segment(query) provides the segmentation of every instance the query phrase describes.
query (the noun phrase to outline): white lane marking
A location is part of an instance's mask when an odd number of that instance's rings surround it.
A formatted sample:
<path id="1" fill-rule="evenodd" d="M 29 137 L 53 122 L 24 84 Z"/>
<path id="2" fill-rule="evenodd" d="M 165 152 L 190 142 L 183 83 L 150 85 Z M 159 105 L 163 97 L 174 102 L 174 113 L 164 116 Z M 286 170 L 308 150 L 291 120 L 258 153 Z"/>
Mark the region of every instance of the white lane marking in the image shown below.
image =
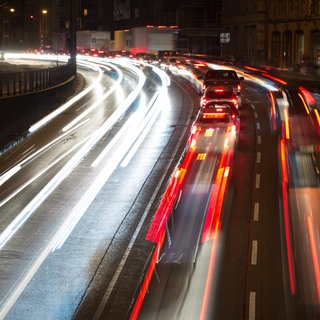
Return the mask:
<path id="1" fill-rule="evenodd" d="M 259 134 L 257 137 L 257 143 L 260 144 L 261 144 L 261 136 Z"/>
<path id="2" fill-rule="evenodd" d="M 257 240 L 253 240 L 252 243 L 251 261 L 251 265 L 255 265 L 257 264 L 257 260 L 258 246 L 258 242 Z"/>
<path id="3" fill-rule="evenodd" d="M 254 209 L 253 220 L 255 221 L 259 221 L 259 204 L 257 201 L 254 205 Z"/>
<path id="4" fill-rule="evenodd" d="M 250 292 L 249 297 L 249 309 L 248 320 L 255 320 L 255 316 L 256 302 L 256 292 Z"/>
<path id="5" fill-rule="evenodd" d="M 260 174 L 256 174 L 255 183 L 255 188 L 258 189 L 260 188 Z"/>
<path id="6" fill-rule="evenodd" d="M 254 112 L 254 117 L 257 118 L 258 118 L 258 113 L 256 112 Z"/>
<path id="7" fill-rule="evenodd" d="M 251 105 L 252 109 L 255 109 L 255 107 L 252 103 Z"/>
<path id="8" fill-rule="evenodd" d="M 257 152 L 256 157 L 256 163 L 261 163 L 261 152 Z"/>
<path id="9" fill-rule="evenodd" d="M 257 130 L 260 130 L 261 126 L 260 127 L 260 122 L 257 122 L 256 125 Z"/>

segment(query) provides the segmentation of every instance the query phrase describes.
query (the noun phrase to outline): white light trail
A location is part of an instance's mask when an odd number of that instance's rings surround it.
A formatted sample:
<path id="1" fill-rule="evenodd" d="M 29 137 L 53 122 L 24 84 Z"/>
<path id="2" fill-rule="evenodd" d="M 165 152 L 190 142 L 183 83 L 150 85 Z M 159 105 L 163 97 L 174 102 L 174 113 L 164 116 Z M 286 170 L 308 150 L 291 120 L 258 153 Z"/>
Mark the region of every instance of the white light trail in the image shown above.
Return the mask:
<path id="1" fill-rule="evenodd" d="M 145 81 L 145 77 L 140 70 L 141 73 L 139 77 L 139 81 L 137 86 L 136 87 L 136 88 L 128 97 L 120 107 L 116 109 L 114 113 L 108 118 L 104 125 L 106 128 L 103 130 L 106 132 L 110 130 L 110 129 L 114 124 L 120 117 L 130 106 L 132 103 L 136 98 L 142 89 L 143 86 Z M 105 155 L 116 142 L 117 141 L 118 141 L 120 137 L 123 133 L 125 129 L 122 128 L 113 140 L 110 142 L 111 146 L 107 146 L 100 154 L 92 164 L 92 167 L 96 167 L 101 161 L 105 156 Z M 130 124 L 133 118 L 132 118 L 128 120 Z M 134 113 L 133 117 L 136 115 Z"/>
<path id="2" fill-rule="evenodd" d="M 44 169 L 40 171 L 30 179 L 27 181 L 12 193 L 6 198 L 2 201 L 0 203 L 0 208 L 6 204 L 9 201 L 30 185 L 45 173 L 50 169 L 56 165 L 58 163 L 64 158 L 70 154 L 80 146 L 85 143 L 86 140 L 90 138 L 88 135 L 87 139 L 82 141 L 75 145 L 66 152 L 59 157 L 48 166 L 44 168 Z M 0 240 L 2 235 L 1 233 Z"/>
<path id="3" fill-rule="evenodd" d="M 162 86 L 159 92 L 154 95 L 149 104 L 147 108 L 149 110 L 152 106 L 153 112 L 149 111 L 148 116 L 144 120 L 140 127 L 141 129 L 137 132 L 140 133 L 139 137 L 121 164 L 122 167 L 126 167 L 147 135 L 158 116 L 161 110 L 161 104 L 166 105 L 166 103 L 163 103 L 167 96 L 167 88 L 170 84 L 170 79 L 167 74 L 155 66 L 152 70 L 159 76 L 161 80 Z"/>
<path id="4" fill-rule="evenodd" d="M 115 112 L 109 117 L 101 127 L 94 132 L 88 140 L 67 163 L 47 184 L 27 205 L 17 216 L 5 230 L 0 234 L 0 249 L 5 245 L 24 223 L 50 195 L 63 180 L 64 180 L 95 145 L 106 133 L 110 128 L 128 108 L 137 97 L 144 84 L 145 78 L 140 76 L 140 80 L 136 90 L 130 93 L 125 102 L 121 107 L 117 108 Z"/>
<path id="5" fill-rule="evenodd" d="M 103 100 L 105 100 L 111 93 L 115 91 L 117 87 L 119 87 L 123 79 L 123 75 L 120 69 L 118 68 L 117 67 L 117 71 L 120 76 L 119 76 L 115 85 L 110 88 L 110 90 L 109 90 L 93 103 L 95 104 L 93 104 L 77 117 L 66 126 L 61 130 L 63 131 L 67 131 L 91 112 L 99 106 Z"/>
<path id="6" fill-rule="evenodd" d="M 92 64 L 92 68 L 93 66 L 97 72 L 98 70 L 98 76 L 94 83 L 92 84 L 84 90 L 79 94 L 70 99 L 70 100 L 58 108 L 34 124 L 29 128 L 29 132 L 32 133 L 42 127 L 46 124 L 69 108 L 87 94 L 94 89 L 101 80 L 103 75 L 103 71 L 98 67 L 96 65 Z"/>
<path id="7" fill-rule="evenodd" d="M 20 165 L 16 165 L 10 169 L 0 177 L 0 186 L 8 180 L 21 169 L 21 165 L 19 164 Z"/>
<path id="8" fill-rule="evenodd" d="M 140 125 L 140 129 L 139 129 L 135 132 L 135 136 L 131 136 L 131 148 L 124 160 L 122 161 L 121 165 L 122 167 L 126 167 L 134 155 L 145 138 L 149 132 L 151 128 L 158 116 L 161 110 L 158 106 L 153 107 L 154 102 L 157 98 L 158 97 L 158 93 L 156 93 L 149 104 L 148 108 L 152 108 L 152 111 L 149 111 L 147 117 L 145 117 L 143 121 Z M 132 146 L 133 142 L 135 144 Z"/>
<path id="9" fill-rule="evenodd" d="M 66 136 L 89 120 L 90 119 L 86 119 L 85 121 L 79 124 L 71 130 L 65 133 L 51 141 L 47 144 L 17 164 L 13 167 L 8 170 L 7 172 L 0 176 L 0 186 L 12 177 L 18 172 L 20 171 L 23 166 L 24 165 L 40 154 L 42 153 L 51 146 L 62 139 Z M 0 202 L 0 208 L 3 204 L 3 202 Z"/>

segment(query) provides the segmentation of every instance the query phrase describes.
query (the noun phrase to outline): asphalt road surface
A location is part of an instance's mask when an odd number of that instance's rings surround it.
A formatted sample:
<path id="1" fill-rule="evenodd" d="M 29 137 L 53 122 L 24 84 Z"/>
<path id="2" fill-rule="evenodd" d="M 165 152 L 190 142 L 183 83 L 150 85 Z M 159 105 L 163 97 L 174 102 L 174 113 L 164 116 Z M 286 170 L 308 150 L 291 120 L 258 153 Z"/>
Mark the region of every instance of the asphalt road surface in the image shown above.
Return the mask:
<path id="1" fill-rule="evenodd" d="M 167 233 L 139 317 L 147 319 L 316 319 L 319 305 L 317 301 L 318 262 L 317 243 L 319 220 L 316 213 L 320 177 L 316 172 L 319 159 L 319 133 L 314 130 L 314 118 L 307 117 L 300 121 L 303 105 L 298 98 L 293 98 L 288 122 L 280 122 L 275 110 L 274 100 L 268 89 L 252 78 L 243 81 L 242 105 L 239 132 L 227 124 L 194 135 L 195 145 L 190 140 L 192 123 L 197 113 L 200 99 L 198 92 L 186 79 L 173 76 L 169 87 L 165 86 L 166 78 L 153 74 L 150 70 L 114 65 L 118 77 L 110 77 L 110 66 L 103 63 L 97 69 L 83 70 L 84 77 L 95 83 L 92 90 L 48 122 L 39 126 L 23 141 L 1 156 L 0 195 L 0 287 L 0 318 L 17 319 L 129 319 L 156 246 L 148 237 L 158 207 L 179 163 L 187 173 L 181 186 L 176 193 L 177 200 L 166 229 Z M 284 137 L 285 123 L 289 123 L 295 138 Z"/>

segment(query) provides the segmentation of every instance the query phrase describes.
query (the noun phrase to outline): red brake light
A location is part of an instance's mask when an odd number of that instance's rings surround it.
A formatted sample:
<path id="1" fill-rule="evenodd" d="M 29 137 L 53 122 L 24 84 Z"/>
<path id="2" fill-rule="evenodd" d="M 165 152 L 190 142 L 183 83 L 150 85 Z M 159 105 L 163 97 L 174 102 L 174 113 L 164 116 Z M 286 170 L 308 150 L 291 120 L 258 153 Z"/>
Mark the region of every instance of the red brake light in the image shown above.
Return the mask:
<path id="1" fill-rule="evenodd" d="M 217 92 L 221 92 L 225 91 L 221 88 L 218 88 L 213 91 Z"/>
<path id="2" fill-rule="evenodd" d="M 232 99 L 232 102 L 235 106 L 237 103 L 237 99 Z"/>

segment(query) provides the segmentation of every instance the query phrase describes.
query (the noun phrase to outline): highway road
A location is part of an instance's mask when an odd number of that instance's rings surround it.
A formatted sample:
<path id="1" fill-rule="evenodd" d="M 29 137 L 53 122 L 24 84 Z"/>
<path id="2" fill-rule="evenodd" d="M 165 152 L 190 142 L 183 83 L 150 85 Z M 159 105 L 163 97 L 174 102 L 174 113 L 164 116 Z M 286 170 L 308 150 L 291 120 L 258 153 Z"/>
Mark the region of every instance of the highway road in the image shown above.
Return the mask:
<path id="1" fill-rule="evenodd" d="M 167 88 L 165 81 L 155 74 L 154 81 L 145 81 L 145 77 L 140 69 L 130 65 L 126 67 L 113 64 L 118 79 L 113 80 L 108 66 L 90 67 L 95 78 L 87 93 L 74 103 L 62 106 L 52 119 L 46 119 L 30 127 L 30 137 L 1 156 L 1 255 L 2 259 L 1 296 L 1 317 L 16 318 L 29 314 L 30 318 L 56 317 L 58 309 L 65 304 L 66 296 L 70 295 L 71 305 L 66 308 L 64 317 L 69 318 L 74 314 L 91 280 L 107 250 L 111 251 L 112 260 L 121 257 L 122 251 L 115 249 L 118 245 L 117 232 L 120 239 L 132 236 L 133 228 L 121 230 L 127 219 L 133 219 L 129 212 L 134 209 L 134 203 L 146 179 L 152 170 L 178 121 L 183 121 L 182 131 L 186 121 L 178 114 L 168 112 L 172 109 L 161 93 Z M 140 144 L 139 137 L 149 135 L 150 128 L 161 111 L 163 119 L 160 124 L 153 127 L 154 133 L 149 146 L 144 144 L 142 158 L 133 165 L 131 160 Z M 74 257 L 78 261 L 67 259 L 64 265 L 60 258 L 55 258 L 56 253 L 63 256 L 61 248 L 69 247 L 65 242 L 81 218 L 80 231 L 76 232 L 74 247 L 65 257 Z M 55 266 L 49 261 L 49 274 L 61 274 L 61 278 L 53 277 L 46 278 L 40 271 L 47 273 L 45 264 L 52 256 Z M 30 309 L 29 292 L 37 293 L 31 298 L 39 307 Z M 69 292 L 61 291 L 61 281 L 68 284 Z M 98 199 L 98 207 L 89 208 L 94 198 Z M 112 180 L 111 176 L 117 167 L 119 172 Z M 82 222 L 88 230 L 81 229 Z M 69 278 L 71 274 L 75 275 L 71 281 Z M 42 290 L 32 288 L 33 284 Z M 36 273 L 42 281 L 35 278 Z M 51 280 L 57 280 L 53 286 Z M 78 255 L 73 254 L 79 249 Z"/>
<path id="2" fill-rule="evenodd" d="M 194 159 L 189 169 L 193 190 L 205 190 L 205 184 L 211 186 L 201 199 L 201 192 L 193 191 L 193 197 L 183 191 L 177 210 L 174 215 L 175 232 L 179 229 L 177 225 L 184 216 L 183 231 L 177 243 L 184 244 L 190 238 L 198 238 L 197 257 L 184 261 L 183 256 L 168 261 L 167 257 L 175 247 L 173 235 L 169 240 L 173 242 L 170 248 L 164 247 L 161 257 L 140 314 L 139 319 L 160 319 L 164 318 L 175 319 L 250 319 L 253 307 L 255 318 L 260 319 L 258 312 L 263 313 L 263 318 L 285 319 L 286 315 L 284 288 L 278 284 L 283 282 L 280 230 L 280 222 L 277 157 L 277 137 L 272 131 L 268 115 L 268 91 L 246 82 L 243 86 L 243 105 L 241 111 L 238 144 L 235 138 L 230 139 L 230 132 L 220 125 L 214 130 L 221 135 L 221 139 L 206 137 L 206 148 L 214 146 L 221 158 L 227 140 L 231 144 L 228 148 L 229 160 L 224 166 L 231 168 L 226 182 L 219 176 L 221 168 L 221 160 L 212 161 L 211 157 L 201 158 L 202 150 L 194 155 Z M 209 235 L 204 235 L 207 231 L 205 220 L 213 221 Z M 210 204 L 210 194 L 223 198 Z M 203 172 L 200 168 L 207 162 L 208 167 Z M 189 231 L 190 226 L 198 226 L 197 230 Z M 191 216 L 184 217 L 187 212 Z"/>
<path id="3" fill-rule="evenodd" d="M 286 87 L 276 81 L 264 82 L 255 74 L 245 74 L 239 129 L 226 123 L 194 133 L 192 124 L 198 111 L 200 95 L 187 79 L 172 75 L 171 81 L 161 72 L 153 73 L 150 68 L 141 69 L 130 64 L 95 60 L 95 64 L 78 69 L 88 81 L 87 89 L 79 99 L 65 105 L 49 118 L 30 127 L 30 134 L 25 140 L 3 154 L 0 159 L 0 265 L 1 271 L 0 318 L 11 319 L 182 319 L 315 319 L 319 314 L 319 219 L 317 212 L 319 201 L 319 126 L 316 110 L 305 92 L 290 83 L 292 99 Z M 139 293 L 147 279 L 146 275 L 151 276 L 146 295 Z"/>
<path id="4" fill-rule="evenodd" d="M 270 91 L 268 86 L 256 86 L 259 82 L 257 78 L 254 84 L 245 83 L 243 90 L 243 107 L 241 111 L 239 142 L 235 149 L 231 180 L 226 190 L 222 213 L 217 213 L 217 204 L 212 211 L 208 210 L 209 193 L 205 196 L 206 202 L 194 191 L 193 197 L 182 192 L 178 207 L 174 211 L 171 224 L 173 230 L 164 244 L 138 318 L 145 319 L 317 319 L 319 315 L 318 285 L 319 263 L 319 235 L 317 207 L 319 203 L 319 123 L 316 109 L 301 95 L 303 91 L 292 81 L 282 87 L 282 93 Z M 211 241 L 200 242 L 207 227 L 203 221 L 203 213 L 209 216 L 213 215 L 216 224 L 215 235 Z M 191 238 L 197 243 L 197 258 L 185 260 L 186 253 L 178 255 L 180 246 L 189 243 Z M 188 171 L 191 177 L 193 189 L 201 188 L 202 180 L 192 175 L 192 168 L 199 160 L 206 161 L 201 151 L 191 163 Z M 220 181 L 214 169 L 218 162 L 214 162 L 206 172 L 213 181 Z M 219 146 L 219 141 L 209 138 L 205 147 Z M 314 83 L 306 82 L 306 86 L 312 91 Z M 280 118 L 274 113 L 275 109 L 284 114 Z M 183 231 L 176 237 L 180 229 L 179 222 Z M 195 171 L 201 176 L 200 168 Z"/>

